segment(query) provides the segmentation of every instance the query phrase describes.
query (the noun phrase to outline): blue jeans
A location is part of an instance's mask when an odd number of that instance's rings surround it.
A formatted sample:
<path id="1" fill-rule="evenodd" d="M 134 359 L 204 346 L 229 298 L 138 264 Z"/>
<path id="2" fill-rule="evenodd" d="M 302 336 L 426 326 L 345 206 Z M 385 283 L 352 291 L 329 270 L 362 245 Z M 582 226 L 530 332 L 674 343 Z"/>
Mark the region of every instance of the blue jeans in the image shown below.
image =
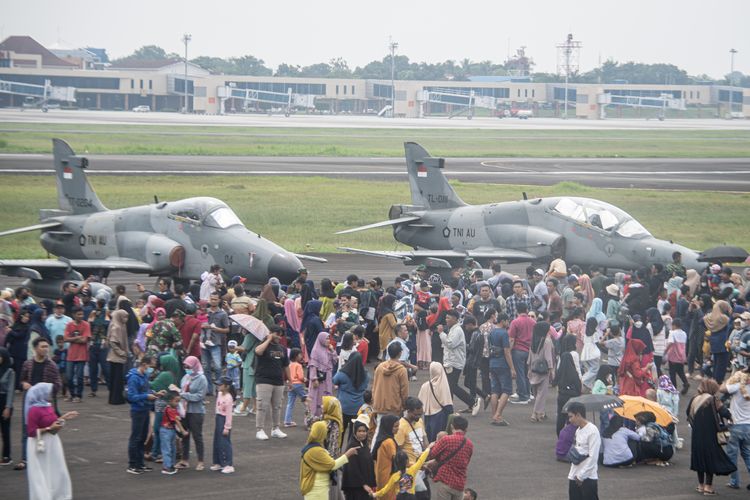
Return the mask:
<path id="1" fill-rule="evenodd" d="M 160 451 L 163 461 L 163 469 L 169 469 L 173 468 L 176 462 L 176 433 L 175 429 L 171 429 L 159 426 L 158 435 L 160 443 Z"/>
<path id="2" fill-rule="evenodd" d="M 109 385 L 109 364 L 106 359 L 109 349 L 98 344 L 91 344 L 89 347 L 89 378 L 92 393 L 96 393 L 98 389 L 99 369 L 104 377 L 106 385 Z"/>
<path id="3" fill-rule="evenodd" d="M 87 361 L 67 361 L 66 372 L 66 376 L 68 379 L 68 384 L 71 397 L 82 397 L 82 395 L 84 384 L 84 367 Z"/>
<path id="4" fill-rule="evenodd" d="M 140 468 L 144 467 L 144 453 L 145 441 L 148 435 L 149 411 L 131 411 L 131 432 L 128 445 L 128 460 L 130 468 Z"/>
<path id="5" fill-rule="evenodd" d="M 232 449 L 230 437 L 231 437 L 231 429 L 229 435 L 225 436 L 223 434 L 226 416 L 218 414 L 215 419 L 215 427 L 213 443 L 213 464 L 217 464 L 223 467 L 233 465 Z"/>
<path id="6" fill-rule="evenodd" d="M 226 372 L 226 376 L 232 379 L 232 382 L 237 394 L 240 394 L 241 387 L 240 384 L 240 366 L 231 368 L 227 368 Z"/>
<path id="7" fill-rule="evenodd" d="M 511 355 L 516 375 L 516 384 L 517 390 L 516 390 L 519 400 L 528 400 L 530 397 L 530 386 L 528 378 L 527 365 L 529 352 L 514 349 L 511 351 Z"/>
<path id="8" fill-rule="evenodd" d="M 161 423 L 163 416 L 163 412 L 154 412 L 154 420 L 152 428 L 153 441 L 152 445 L 152 449 L 151 456 L 155 459 L 161 456 L 161 440 L 160 433 Z"/>
<path id="9" fill-rule="evenodd" d="M 305 384 L 293 384 L 291 389 L 288 393 L 288 401 L 285 413 L 284 419 L 284 423 L 292 422 L 292 415 L 295 402 L 298 397 L 304 403 L 307 397 L 307 393 L 306 389 Z"/>
<path id="10" fill-rule="evenodd" d="M 738 451 L 742 458 L 749 473 L 750 471 L 750 424 L 735 424 L 730 426 L 730 436 L 726 448 L 726 454 L 735 465 L 738 466 Z M 730 484 L 739 486 L 739 473 L 738 470 L 731 474 L 730 479 Z"/>
<path id="11" fill-rule="evenodd" d="M 221 370 L 222 366 L 221 361 L 221 347 L 217 345 L 209 347 L 202 348 L 201 361 L 208 384 L 207 390 L 207 394 L 213 395 L 215 391 L 215 385 L 218 381 L 221 375 Z"/>

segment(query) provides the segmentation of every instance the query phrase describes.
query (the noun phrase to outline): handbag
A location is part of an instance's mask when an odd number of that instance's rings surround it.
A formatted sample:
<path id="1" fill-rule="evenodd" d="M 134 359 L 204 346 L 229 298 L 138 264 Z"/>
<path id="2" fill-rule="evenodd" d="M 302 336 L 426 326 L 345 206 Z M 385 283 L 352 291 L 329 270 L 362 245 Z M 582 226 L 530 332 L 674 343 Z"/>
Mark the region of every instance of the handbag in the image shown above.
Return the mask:
<path id="1" fill-rule="evenodd" d="M 41 436 L 41 434 L 40 430 L 37 430 L 36 441 L 36 452 L 39 453 L 44 453 L 45 451 L 45 443 Z"/>
<path id="2" fill-rule="evenodd" d="M 566 460 L 575 465 L 578 465 L 588 458 L 590 457 L 577 451 L 576 445 L 572 445 L 566 455 Z"/>
<path id="3" fill-rule="evenodd" d="M 723 446 L 728 444 L 730 433 L 728 430 L 720 430 L 722 431 L 718 431 L 716 435 L 719 445 Z"/>
<path id="4" fill-rule="evenodd" d="M 545 375 L 549 373 L 550 368 L 546 358 L 540 356 L 534 360 L 531 364 L 530 368 L 531 372 L 537 374 L 541 375 Z M 546 337 L 540 344 L 535 354 L 539 355 L 543 349 L 546 341 Z"/>

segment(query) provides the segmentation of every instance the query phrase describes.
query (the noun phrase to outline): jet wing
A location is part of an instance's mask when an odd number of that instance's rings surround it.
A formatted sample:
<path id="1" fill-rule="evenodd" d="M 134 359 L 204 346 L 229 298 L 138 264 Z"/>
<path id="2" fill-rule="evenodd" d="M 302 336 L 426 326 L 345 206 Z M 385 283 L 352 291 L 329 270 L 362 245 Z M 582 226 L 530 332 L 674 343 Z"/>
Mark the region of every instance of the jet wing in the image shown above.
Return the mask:
<path id="1" fill-rule="evenodd" d="M 463 259 L 467 257 L 471 257 L 476 259 L 493 260 L 500 260 L 508 262 L 525 262 L 537 260 L 537 256 L 528 252 L 519 250 L 499 248 L 492 248 L 468 250 L 464 252 L 452 250 L 427 250 L 429 249 L 406 251 L 377 251 L 367 250 L 345 247 L 338 248 L 347 252 L 396 260 L 400 260 L 406 262 L 418 261 L 431 258 L 450 260 L 451 259 Z"/>
<path id="2" fill-rule="evenodd" d="M 419 221 L 422 218 L 419 216 L 405 216 L 407 217 L 402 217 L 385 221 L 383 221 L 359 227 L 336 232 L 337 235 L 343 234 L 347 234 L 355 232 L 367 230 L 392 225 L 396 225 L 404 223 Z"/>
<path id="3" fill-rule="evenodd" d="M 328 261 L 327 259 L 320 257 L 313 256 L 302 254 L 296 253 L 294 254 L 298 259 L 303 260 L 307 260 L 312 262 L 321 263 L 327 263 Z"/>
<path id="4" fill-rule="evenodd" d="M 5 236 L 27 232 L 45 229 L 49 229 L 61 226 L 63 224 L 60 222 L 47 222 L 30 226 L 22 227 L 4 231 L 0 232 L 0 237 Z"/>
<path id="5" fill-rule="evenodd" d="M 102 269 L 112 271 L 116 270 L 137 273 L 149 273 L 153 271 L 152 267 L 147 263 L 131 259 L 115 258 L 117 259 L 75 259 L 71 260 L 63 259 L 0 259 L 0 270 L 4 275 L 26 277 L 41 279 L 45 271 L 76 269 Z"/>

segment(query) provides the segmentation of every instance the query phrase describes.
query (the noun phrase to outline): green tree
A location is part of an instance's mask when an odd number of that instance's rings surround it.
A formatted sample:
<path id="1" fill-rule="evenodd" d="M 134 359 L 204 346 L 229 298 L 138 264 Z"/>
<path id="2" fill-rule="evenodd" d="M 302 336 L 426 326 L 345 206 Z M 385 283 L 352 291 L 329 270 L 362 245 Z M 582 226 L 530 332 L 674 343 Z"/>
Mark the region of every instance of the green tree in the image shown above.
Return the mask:
<path id="1" fill-rule="evenodd" d="M 251 76 L 270 76 L 274 73 L 270 68 L 266 67 L 263 60 L 250 55 L 246 55 L 238 58 L 231 58 L 230 61 L 232 64 L 231 74 Z"/>
<path id="2" fill-rule="evenodd" d="M 233 64 L 229 61 L 219 57 L 201 56 L 191 60 L 190 62 L 210 71 L 215 74 L 232 74 Z"/>
<path id="3" fill-rule="evenodd" d="M 278 66 L 274 76 L 282 76 L 293 77 L 300 76 L 300 66 L 296 65 L 291 65 L 283 63 Z"/>
<path id="4" fill-rule="evenodd" d="M 311 77 L 325 78 L 330 76 L 332 68 L 329 64 L 325 63 L 319 63 L 303 67 L 300 71 L 300 76 Z"/>
<path id="5" fill-rule="evenodd" d="M 143 60 L 157 60 L 166 59 L 167 55 L 166 51 L 162 48 L 158 46 L 154 45 L 147 45 L 137 49 L 132 55 L 125 57 L 128 58 Z"/>

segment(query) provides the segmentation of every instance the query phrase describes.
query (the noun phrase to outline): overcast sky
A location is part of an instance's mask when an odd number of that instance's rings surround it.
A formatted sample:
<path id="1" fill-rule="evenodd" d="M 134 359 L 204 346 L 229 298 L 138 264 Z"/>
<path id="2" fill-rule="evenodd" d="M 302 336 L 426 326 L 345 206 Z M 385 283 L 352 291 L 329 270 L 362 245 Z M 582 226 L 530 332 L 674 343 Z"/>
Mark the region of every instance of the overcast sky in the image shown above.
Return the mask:
<path id="1" fill-rule="evenodd" d="M 250 54 L 264 60 L 267 66 L 274 68 L 280 63 L 307 65 L 342 56 L 352 69 L 386 56 L 389 36 L 399 43 L 398 53 L 408 56 L 411 61 L 439 62 L 447 59 L 502 62 L 510 51 L 523 46 L 536 63 L 535 71 L 556 71 L 556 46 L 570 33 L 584 44 L 581 53 L 581 71 L 591 70 L 604 60 L 674 63 L 692 75 L 703 73 L 719 78 L 730 71 L 730 48 L 736 48 L 735 69 L 750 74 L 750 33 L 746 27 L 750 14 L 750 1 L 744 0 L 662 0 L 614 2 L 605 0 L 480 1 L 476 2 L 388 0 L 251 1 L 247 0 L 196 1 L 138 0 L 111 2 L 99 0 L 0 0 L 0 36 L 30 35 L 45 46 L 56 44 L 71 47 L 89 46 L 106 48 L 111 58 L 126 56 L 142 45 L 155 44 L 170 52 L 182 52 L 181 34 L 190 32 L 189 58 L 201 55 L 226 57 Z"/>

